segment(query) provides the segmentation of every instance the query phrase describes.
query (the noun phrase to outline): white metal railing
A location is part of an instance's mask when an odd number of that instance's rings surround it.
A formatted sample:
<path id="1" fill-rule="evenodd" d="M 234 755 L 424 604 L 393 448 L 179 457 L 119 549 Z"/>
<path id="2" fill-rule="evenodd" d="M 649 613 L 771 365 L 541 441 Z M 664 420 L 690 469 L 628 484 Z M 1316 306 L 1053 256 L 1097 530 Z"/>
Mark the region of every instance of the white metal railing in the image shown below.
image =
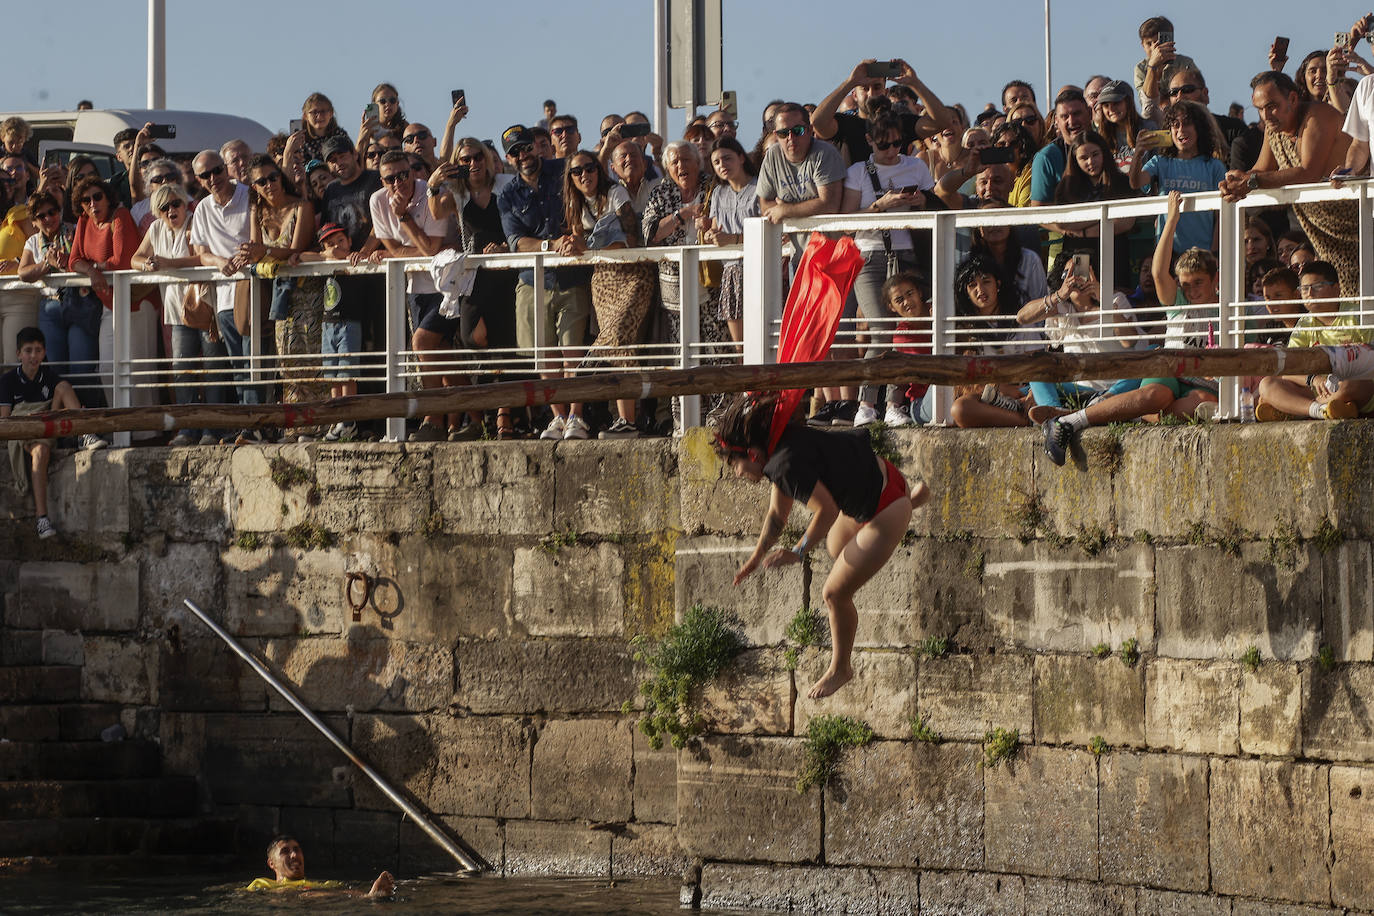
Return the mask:
<path id="1" fill-rule="evenodd" d="M 783 240 L 786 233 L 815 230 L 831 232 L 908 228 L 932 230 L 931 315 L 922 325 L 934 354 L 947 354 L 964 347 L 1003 344 L 1028 329 L 991 327 L 989 319 L 954 315 L 953 287 L 958 231 L 983 226 L 1039 226 L 1047 223 L 1098 222 L 1102 235 L 1098 246 L 1099 280 L 1106 291 L 1115 286 L 1113 220 L 1164 215 L 1168 201 L 1158 197 L 1038 208 L 830 215 L 774 225 L 763 219 L 746 220 L 743 245 L 601 250 L 572 259 L 544 252 L 468 256 L 481 269 L 534 270 L 535 302 L 542 302 L 545 269 L 606 263 L 675 261 L 680 265 L 681 341 L 649 344 L 616 349 L 616 360 L 645 368 L 689 368 L 707 361 L 774 362 L 784 299 Z M 1239 203 L 1226 203 L 1215 192 L 1185 195 L 1184 212 L 1217 211 L 1220 219 L 1220 302 L 1183 308 L 1149 305 L 1130 310 L 1138 329 L 1122 338 L 1140 346 L 1160 344 L 1168 328 L 1180 329 L 1224 347 L 1239 346 L 1259 333 L 1247 326 L 1254 303 L 1246 301 L 1243 288 L 1243 215 L 1246 209 L 1337 200 L 1358 201 L 1360 274 L 1359 328 L 1374 329 L 1369 310 L 1374 299 L 1374 193 L 1369 182 L 1357 181 L 1338 189 L 1322 184 L 1254 192 Z M 428 271 L 429 258 L 413 258 L 353 267 L 342 261 L 279 268 L 279 275 L 296 277 L 379 274 L 386 276 L 384 349 L 361 353 L 353 377 L 398 393 L 421 377 L 445 374 L 495 375 L 552 371 L 563 350 L 546 339 L 544 323 L 536 320 L 534 348 L 451 349 L 421 353 L 411 349 L 406 304 L 406 273 Z M 154 272 L 122 271 L 109 275 L 114 296 L 111 406 L 130 406 L 135 390 L 169 387 L 173 360 L 131 356 L 130 285 L 231 280 L 212 267 Z M 743 342 L 710 344 L 698 339 L 699 262 L 742 259 L 744 263 Z M 303 354 L 266 355 L 263 351 L 259 283 L 252 284 L 247 366 L 250 384 L 262 386 L 281 381 L 325 381 L 318 358 Z M 186 388 L 223 384 L 230 356 L 176 361 L 176 371 L 194 375 Z M 0 289 L 87 286 L 90 281 L 76 273 L 46 276 L 39 285 L 5 280 Z M 1239 379 L 1219 379 L 1220 417 L 1238 416 Z M 937 389 L 933 422 L 948 424 L 952 390 Z M 836 344 L 855 348 L 863 340 L 856 321 L 843 324 Z M 614 369 L 597 363 L 598 349 L 583 345 L 579 373 Z M 683 398 L 683 423 L 700 423 L 700 398 Z M 405 417 L 387 423 L 388 439 L 404 437 Z M 868 320 L 880 338 L 895 319 Z M 1024 350 L 1047 346 L 1049 341 L 1017 343 Z M 127 444 L 128 434 L 118 434 L 116 444 Z"/>

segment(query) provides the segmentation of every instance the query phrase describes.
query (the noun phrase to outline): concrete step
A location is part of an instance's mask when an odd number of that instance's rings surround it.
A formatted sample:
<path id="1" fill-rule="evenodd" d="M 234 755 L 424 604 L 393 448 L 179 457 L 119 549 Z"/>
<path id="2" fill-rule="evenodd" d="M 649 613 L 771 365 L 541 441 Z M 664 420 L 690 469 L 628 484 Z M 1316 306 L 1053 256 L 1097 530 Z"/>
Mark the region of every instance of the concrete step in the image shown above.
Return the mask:
<path id="1" fill-rule="evenodd" d="M 121 721 L 121 707 L 114 704 L 80 703 L 61 704 L 28 704 L 0 705 L 0 737 L 12 741 L 98 741 L 102 730 Z"/>
<path id="2" fill-rule="evenodd" d="M 150 778 L 160 775 L 160 748 L 151 742 L 130 740 L 118 743 L 54 741 L 0 743 L 0 781 L 29 780 L 108 780 Z"/>
<path id="3" fill-rule="evenodd" d="M 80 700 L 81 678 L 81 668 L 73 666 L 25 666 L 0 667 L 0 703 L 56 703 Z"/>
<path id="4" fill-rule="evenodd" d="M 81 818 L 21 819 L 0 821 L 0 857 L 19 856 L 99 856 L 136 854 L 219 855 L 231 853 L 235 848 L 237 827 L 234 818 L 207 817 L 164 819 L 88 817 Z"/>
<path id="5" fill-rule="evenodd" d="M 0 782 L 0 830 L 8 820 L 42 818 L 126 817 L 154 818 L 195 816 L 197 812 L 197 789 L 195 780 L 187 777 L 165 777 L 156 779 L 110 780 L 31 780 Z"/>

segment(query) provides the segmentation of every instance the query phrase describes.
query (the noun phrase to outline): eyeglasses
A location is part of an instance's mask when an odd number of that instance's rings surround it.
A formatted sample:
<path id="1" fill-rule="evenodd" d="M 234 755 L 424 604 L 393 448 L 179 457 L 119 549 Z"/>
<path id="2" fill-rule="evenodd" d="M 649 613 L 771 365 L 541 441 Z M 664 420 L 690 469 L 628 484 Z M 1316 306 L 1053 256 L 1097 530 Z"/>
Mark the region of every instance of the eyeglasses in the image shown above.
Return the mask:
<path id="1" fill-rule="evenodd" d="M 59 216 L 61 211 L 54 209 L 48 209 L 34 214 L 35 218 L 39 220 L 45 220 L 51 217 Z"/>
<path id="2" fill-rule="evenodd" d="M 155 185 L 159 185 L 179 180 L 179 175 L 168 173 L 163 173 L 149 178 L 148 183 Z"/>
<path id="3" fill-rule="evenodd" d="M 1310 293 L 1323 288 L 1335 286 L 1336 284 L 1330 281 L 1320 281 L 1318 282 L 1298 285 L 1298 289 L 1300 293 Z"/>
<path id="4" fill-rule="evenodd" d="M 398 97 L 394 96 L 384 97 L 376 99 L 376 103 L 390 105 L 398 103 Z"/>
<path id="5" fill-rule="evenodd" d="M 213 177 L 219 176 L 225 172 L 225 166 L 221 164 L 211 168 L 206 171 L 197 173 L 197 178 L 203 181 L 207 181 Z"/>
<path id="6" fill-rule="evenodd" d="M 381 180 L 386 184 L 390 185 L 398 183 L 410 175 L 410 169 L 405 169 L 386 176 L 382 176 Z"/>
<path id="7" fill-rule="evenodd" d="M 789 128 L 775 129 L 774 133 L 778 138 L 783 139 L 789 136 L 798 138 L 802 136 L 806 133 L 807 129 L 806 125 L 798 124 Z"/>
<path id="8" fill-rule="evenodd" d="M 333 116 L 333 110 L 329 108 L 313 108 L 306 111 L 305 115 L 311 118 Z"/>
<path id="9" fill-rule="evenodd" d="M 895 146 L 900 146 L 901 140 L 885 141 L 873 141 L 871 145 L 876 151 L 885 151 Z"/>
<path id="10" fill-rule="evenodd" d="M 597 171 L 597 166 L 594 164 L 586 164 L 578 166 L 568 166 L 568 174 L 574 177 L 579 177 L 585 174 L 590 174 L 594 175 Z"/>
<path id="11" fill-rule="evenodd" d="M 101 201 L 105 199 L 105 195 L 101 192 L 92 192 L 92 193 L 79 199 L 79 203 L 86 205 Z"/>
<path id="12" fill-rule="evenodd" d="M 158 212 L 163 213 L 167 213 L 174 209 L 179 209 L 184 206 L 184 202 L 178 199 L 174 199 L 158 209 Z"/>
<path id="13" fill-rule="evenodd" d="M 1199 91 L 1202 87 L 1192 84 L 1186 84 L 1186 85 L 1175 87 L 1168 90 L 1168 96 L 1174 97 Z"/>
<path id="14" fill-rule="evenodd" d="M 528 144 L 521 144 L 513 147 L 508 150 L 508 155 L 512 157 L 518 158 L 533 151 L 533 146 Z"/>
<path id="15" fill-rule="evenodd" d="M 274 172 L 252 180 L 252 184 L 258 187 L 264 187 L 270 184 L 281 182 L 282 175 L 278 172 Z"/>
<path id="16" fill-rule="evenodd" d="M 418 142 L 430 138 L 431 134 L 426 131 L 415 131 L 417 132 L 403 136 L 403 143 L 408 142 Z"/>
<path id="17" fill-rule="evenodd" d="M 468 164 L 468 165 L 484 161 L 484 157 L 478 153 L 473 155 L 465 156 L 459 156 L 457 160 L 458 164 Z"/>
<path id="18" fill-rule="evenodd" d="M 733 129 L 737 128 L 738 121 L 728 120 L 720 120 L 715 122 L 709 122 L 707 127 L 714 132 L 725 129 Z"/>

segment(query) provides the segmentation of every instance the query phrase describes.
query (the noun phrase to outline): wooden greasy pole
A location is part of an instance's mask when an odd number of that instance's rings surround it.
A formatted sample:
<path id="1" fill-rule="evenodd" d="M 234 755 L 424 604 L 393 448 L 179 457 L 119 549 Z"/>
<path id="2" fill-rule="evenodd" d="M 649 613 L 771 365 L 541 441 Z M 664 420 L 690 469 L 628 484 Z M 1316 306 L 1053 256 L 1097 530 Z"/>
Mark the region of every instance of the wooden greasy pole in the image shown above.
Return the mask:
<path id="1" fill-rule="evenodd" d="M 1161 377 L 1204 377 L 1326 374 L 1330 371 L 1328 356 L 1319 348 L 1301 349 L 1255 348 L 1247 349 L 1159 349 L 1111 354 L 1040 353 L 1000 356 L 918 356 L 893 354 L 878 358 L 810 363 L 704 366 L 682 370 L 622 372 L 375 395 L 362 395 L 307 403 L 264 405 L 195 405 L 59 411 L 0 420 L 0 441 L 140 430 L 168 431 L 180 428 L 238 429 L 259 427 L 288 428 L 402 416 L 411 417 L 497 408 L 587 401 L 829 386 L 915 382 L 943 385 Z"/>

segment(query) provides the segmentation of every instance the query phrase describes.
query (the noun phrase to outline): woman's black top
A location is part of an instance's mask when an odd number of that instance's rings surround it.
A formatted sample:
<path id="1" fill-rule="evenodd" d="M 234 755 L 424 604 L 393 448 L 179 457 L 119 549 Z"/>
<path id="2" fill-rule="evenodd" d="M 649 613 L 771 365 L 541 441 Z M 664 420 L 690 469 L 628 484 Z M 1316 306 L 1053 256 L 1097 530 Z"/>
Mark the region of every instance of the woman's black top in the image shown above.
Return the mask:
<path id="1" fill-rule="evenodd" d="M 777 447 L 763 469 L 763 476 L 796 501 L 808 502 L 818 481 L 824 484 L 834 498 L 840 512 L 859 521 L 868 521 L 876 509 L 883 487 L 882 471 L 875 457 L 867 429 L 857 429 L 832 432 L 819 430 L 793 423 L 784 431 Z"/>

